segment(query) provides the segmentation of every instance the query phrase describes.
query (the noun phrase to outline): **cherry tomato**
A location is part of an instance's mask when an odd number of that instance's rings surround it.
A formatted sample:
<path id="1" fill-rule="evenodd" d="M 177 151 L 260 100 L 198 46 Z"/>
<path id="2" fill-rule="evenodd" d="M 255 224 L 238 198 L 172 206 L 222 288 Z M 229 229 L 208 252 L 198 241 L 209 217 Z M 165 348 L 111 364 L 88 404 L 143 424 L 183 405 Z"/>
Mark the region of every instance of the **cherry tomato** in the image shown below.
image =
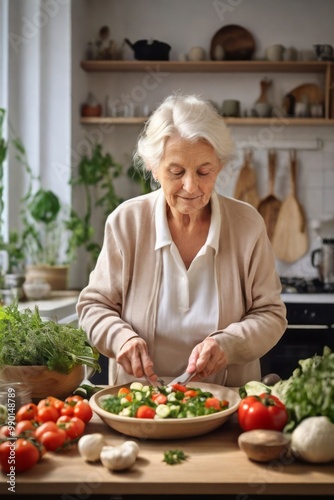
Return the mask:
<path id="1" fill-rule="evenodd" d="M 266 393 L 264 393 L 258 396 L 247 396 L 241 400 L 238 410 L 238 419 L 240 427 L 245 431 L 256 429 L 267 429 L 271 430 L 282 431 L 288 420 L 288 414 L 284 404 L 276 397 Z"/>
<path id="2" fill-rule="evenodd" d="M 40 400 L 37 406 L 38 409 L 47 406 L 52 406 L 58 410 L 59 412 L 64 405 L 64 401 L 52 396 L 48 396 L 47 398 Z"/>
<path id="3" fill-rule="evenodd" d="M 63 407 L 60 411 L 60 415 L 71 416 L 75 415 L 74 414 L 74 406 L 71 404 L 65 402 L 64 406 Z"/>
<path id="4" fill-rule="evenodd" d="M 189 390 L 185 391 L 184 396 L 187 398 L 191 398 L 197 396 L 198 392 L 197 391 L 192 389 L 187 389 Z"/>
<path id="5" fill-rule="evenodd" d="M 175 392 L 179 391 L 180 392 L 184 392 L 184 393 L 188 390 L 187 387 L 181 384 L 174 384 L 173 383 L 172 388 Z"/>
<path id="6" fill-rule="evenodd" d="M 212 408 L 219 411 L 221 408 L 220 401 L 218 398 L 212 397 L 208 397 L 205 402 L 205 407 L 208 408 Z"/>
<path id="7" fill-rule="evenodd" d="M 33 403 L 27 403 L 19 408 L 16 414 L 16 421 L 18 422 L 21 420 L 36 420 L 38 409 L 37 410 L 37 405 Z"/>
<path id="8" fill-rule="evenodd" d="M 38 409 L 36 420 L 39 422 L 46 422 L 51 421 L 56 422 L 60 415 L 59 411 L 55 408 L 55 407 L 46 405 Z"/>
<path id="9" fill-rule="evenodd" d="M 45 432 L 40 436 L 39 440 L 45 447 L 47 451 L 55 451 L 60 449 L 64 444 L 67 438 L 67 435 L 65 431 L 57 426 L 56 425 L 56 430 L 49 430 Z"/>
<path id="10" fill-rule="evenodd" d="M 0 465 L 2 470 L 6 473 L 13 471 L 16 473 L 22 472 L 31 468 L 40 460 L 41 454 L 39 449 L 30 440 L 23 438 L 19 438 L 14 441 L 6 441 L 0 444 Z"/>
<path id="11" fill-rule="evenodd" d="M 11 435 L 11 428 L 7 425 L 2 425 L 0 428 L 0 438 L 3 437 L 7 437 Z"/>
<path id="12" fill-rule="evenodd" d="M 142 405 L 137 409 L 136 416 L 138 418 L 144 418 L 153 419 L 155 415 L 155 410 L 151 407 L 147 405 Z"/>
<path id="13" fill-rule="evenodd" d="M 72 395 L 74 396 L 70 396 L 65 399 L 65 403 L 74 405 L 72 404 L 74 403 L 75 405 L 78 401 L 82 401 L 84 398 L 82 396 L 78 395 Z"/>
<path id="14" fill-rule="evenodd" d="M 73 416 L 79 417 L 82 420 L 86 423 L 88 423 L 91 419 L 93 415 L 93 412 L 88 402 L 83 400 L 84 401 L 78 401 L 74 407 L 73 412 Z"/>
<path id="15" fill-rule="evenodd" d="M 151 399 L 157 404 L 166 404 L 167 400 L 167 396 L 161 393 L 157 393 L 153 394 Z"/>
<path id="16" fill-rule="evenodd" d="M 58 428 L 56 422 L 50 421 L 42 423 L 39 427 L 38 426 L 35 432 L 35 436 L 38 441 L 40 441 L 41 436 L 45 433 L 51 431 L 57 431 Z"/>
<path id="17" fill-rule="evenodd" d="M 77 417 L 61 416 L 57 421 L 57 426 L 64 430 L 66 432 L 67 436 L 70 440 L 73 440 L 83 435 L 85 428 L 85 422 L 79 418 Z"/>
<path id="18" fill-rule="evenodd" d="M 17 423 L 15 427 L 15 433 L 18 437 L 19 434 L 25 433 L 30 436 L 34 435 L 36 430 L 36 426 L 34 425 L 33 421 L 29 420 L 22 420 L 18 422 Z"/>
<path id="19" fill-rule="evenodd" d="M 130 389 L 125 387 L 123 387 L 119 389 L 118 393 L 118 397 L 125 397 L 128 401 L 132 401 L 132 398 Z"/>

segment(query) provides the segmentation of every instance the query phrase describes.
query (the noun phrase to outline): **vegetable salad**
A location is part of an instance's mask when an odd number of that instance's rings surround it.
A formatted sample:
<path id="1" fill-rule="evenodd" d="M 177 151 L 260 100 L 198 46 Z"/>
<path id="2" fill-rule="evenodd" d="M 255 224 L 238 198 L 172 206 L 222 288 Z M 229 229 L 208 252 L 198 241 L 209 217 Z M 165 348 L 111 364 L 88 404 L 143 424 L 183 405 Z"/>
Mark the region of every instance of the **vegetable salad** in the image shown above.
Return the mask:
<path id="1" fill-rule="evenodd" d="M 121 416 L 140 418 L 158 419 L 175 418 L 189 418 L 211 414 L 226 410 L 229 406 L 229 402 L 225 400 L 221 400 L 216 397 L 210 392 L 194 387 L 189 387 L 179 384 L 157 387 L 145 385 L 139 382 L 134 382 L 128 387 L 124 387 L 120 388 L 117 394 L 113 395 L 103 396 L 99 399 L 99 403 L 103 409 L 111 413 Z"/>

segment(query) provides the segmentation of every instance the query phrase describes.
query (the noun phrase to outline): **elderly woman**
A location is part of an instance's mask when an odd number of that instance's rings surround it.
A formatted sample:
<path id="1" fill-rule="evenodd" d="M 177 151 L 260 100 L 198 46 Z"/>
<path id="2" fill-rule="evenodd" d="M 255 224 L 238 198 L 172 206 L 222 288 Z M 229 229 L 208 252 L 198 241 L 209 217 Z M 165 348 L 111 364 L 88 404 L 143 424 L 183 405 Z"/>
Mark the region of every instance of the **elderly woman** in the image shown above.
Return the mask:
<path id="1" fill-rule="evenodd" d="M 261 377 L 259 359 L 279 341 L 286 328 L 286 310 L 280 296 L 281 286 L 275 267 L 275 260 L 262 217 L 251 205 L 216 194 L 214 187 L 219 174 L 233 154 L 233 142 L 222 118 L 209 103 L 195 96 L 174 95 L 167 98 L 150 117 L 139 140 L 135 158 L 142 168 L 151 174 L 161 187 L 153 192 L 125 201 L 107 219 L 103 246 L 95 268 L 91 273 L 88 285 L 81 292 L 77 307 L 80 325 L 86 330 L 89 339 L 109 360 L 109 385 L 120 384 L 144 377 L 154 381 L 159 377 L 175 377 L 186 371 L 194 374 L 193 380 L 238 386 Z"/>

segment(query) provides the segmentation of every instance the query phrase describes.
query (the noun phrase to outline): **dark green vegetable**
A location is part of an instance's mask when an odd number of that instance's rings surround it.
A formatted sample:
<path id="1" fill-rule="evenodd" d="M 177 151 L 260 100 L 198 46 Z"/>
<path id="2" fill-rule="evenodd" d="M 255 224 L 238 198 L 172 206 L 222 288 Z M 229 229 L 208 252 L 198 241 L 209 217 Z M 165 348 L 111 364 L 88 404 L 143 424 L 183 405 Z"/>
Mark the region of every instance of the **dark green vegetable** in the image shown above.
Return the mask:
<path id="1" fill-rule="evenodd" d="M 316 354 L 310 358 L 304 359 L 299 361 L 299 366 L 293 371 L 292 375 L 289 379 L 280 381 L 273 387 L 272 393 L 279 397 L 286 407 L 289 414 L 289 422 L 283 431 L 290 432 L 303 420 L 308 417 L 317 416 L 327 416 L 331 422 L 334 423 L 334 354 L 328 346 L 325 346 L 322 355 Z"/>
<path id="2" fill-rule="evenodd" d="M 70 325 L 61 324 L 51 321 L 42 321 L 37 306 L 33 311 L 29 309 L 19 311 L 16 303 L 0 309 L 0 368 L 5 365 L 18 366 L 26 366 L 39 365 L 46 366 L 51 370 L 67 373 L 76 365 L 87 365 L 100 373 L 101 369 L 98 362 L 99 354 L 97 350 L 88 343 L 86 335 L 82 328 L 76 328 Z"/>
<path id="3" fill-rule="evenodd" d="M 164 452 L 164 457 L 163 462 L 167 463 L 169 465 L 179 464 L 186 460 L 188 458 L 182 450 L 179 450 L 175 449 L 173 450 L 169 450 Z"/>

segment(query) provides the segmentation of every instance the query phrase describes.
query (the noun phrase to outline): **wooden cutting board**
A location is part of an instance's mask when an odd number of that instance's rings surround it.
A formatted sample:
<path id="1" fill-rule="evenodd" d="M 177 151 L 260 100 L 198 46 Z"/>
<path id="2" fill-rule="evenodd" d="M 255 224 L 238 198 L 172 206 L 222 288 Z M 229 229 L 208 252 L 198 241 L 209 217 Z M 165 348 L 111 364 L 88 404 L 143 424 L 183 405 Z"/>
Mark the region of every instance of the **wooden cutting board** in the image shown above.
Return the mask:
<path id="1" fill-rule="evenodd" d="M 235 187 L 234 196 L 235 198 L 248 203 L 252 205 L 256 208 L 258 206 L 259 200 L 256 185 L 256 175 L 254 170 L 252 167 L 252 161 L 253 155 L 252 150 L 246 150 L 244 156 L 244 164 L 240 171 L 238 179 Z"/>
<path id="2" fill-rule="evenodd" d="M 269 193 L 265 198 L 261 200 L 258 206 L 258 210 L 264 219 L 266 225 L 268 237 L 272 241 L 273 236 L 279 213 L 281 209 L 282 201 L 275 196 L 274 191 L 275 178 L 277 162 L 277 153 L 273 150 L 269 150 L 268 153 L 269 177 Z"/>
<path id="3" fill-rule="evenodd" d="M 273 247 L 276 257 L 281 260 L 290 263 L 297 261 L 307 253 L 309 244 L 304 211 L 297 197 L 296 179 L 297 175 L 297 166 L 296 151 L 291 151 L 290 156 L 291 184 L 291 192 L 283 202 L 278 218 L 272 242 Z"/>

